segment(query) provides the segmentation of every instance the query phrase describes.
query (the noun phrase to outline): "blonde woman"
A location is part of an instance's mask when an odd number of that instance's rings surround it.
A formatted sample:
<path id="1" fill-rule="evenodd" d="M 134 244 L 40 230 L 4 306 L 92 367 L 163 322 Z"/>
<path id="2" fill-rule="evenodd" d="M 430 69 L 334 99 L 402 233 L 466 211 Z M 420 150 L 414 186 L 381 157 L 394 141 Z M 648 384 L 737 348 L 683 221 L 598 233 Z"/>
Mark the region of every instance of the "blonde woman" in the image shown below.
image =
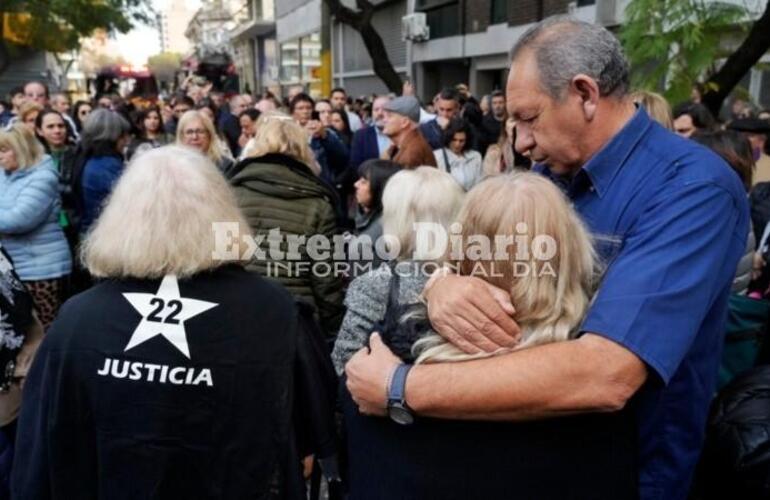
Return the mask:
<path id="1" fill-rule="evenodd" d="M 528 158 L 517 153 L 514 148 L 516 133 L 516 121 L 512 118 L 508 118 L 503 122 L 497 142 L 489 146 L 484 157 L 482 169 L 484 175 L 493 175 L 501 173 L 509 173 L 515 171 L 525 171 L 530 168 L 531 162 Z"/>
<path id="2" fill-rule="evenodd" d="M 226 175 L 234 164 L 227 147 L 219 137 L 212 121 L 201 110 L 191 110 L 184 113 L 177 124 L 176 143 L 194 148 L 206 156 Z"/>
<path id="3" fill-rule="evenodd" d="M 36 126 L 36 121 L 38 116 L 43 109 L 42 105 L 32 102 L 26 102 L 20 106 L 18 118 L 20 123 L 23 123 L 34 135 Z"/>
<path id="4" fill-rule="evenodd" d="M 490 178 L 468 194 L 459 216 L 463 258 L 452 262 L 459 274 L 476 276 L 509 293 L 517 313 L 516 320 L 521 327 L 522 337 L 516 349 L 566 340 L 575 335 L 589 304 L 595 272 L 595 258 L 588 232 L 561 192 L 546 178 L 538 174 L 516 173 L 511 175 Z M 459 361 L 483 356 L 466 354 L 433 332 L 416 343 L 417 362 Z M 500 234 L 522 243 L 507 248 L 507 258 L 494 259 L 490 258 L 472 259 L 471 246 L 478 235 L 493 243 Z M 507 198 L 515 202 L 506 204 L 490 202 Z M 492 252 L 495 256 L 499 247 L 492 244 Z"/>
<path id="5" fill-rule="evenodd" d="M 310 148 L 306 131 L 289 116 L 271 111 L 262 115 L 257 122 L 256 135 L 244 148 L 244 157 L 231 171 L 230 183 L 235 191 L 239 204 L 255 234 L 262 237 L 260 248 L 248 266 L 252 270 L 281 283 L 293 294 L 306 300 L 315 307 L 323 330 L 330 339 L 336 334 L 343 314 L 343 286 L 342 275 L 334 271 L 333 251 L 317 259 L 311 257 L 306 245 L 298 245 L 298 255 L 291 257 L 284 252 L 270 250 L 274 245 L 269 242 L 276 236 L 287 242 L 289 238 L 308 239 L 317 235 L 330 241 L 338 231 L 335 208 L 338 204 L 337 193 L 319 178 L 320 171 Z"/>
<path id="6" fill-rule="evenodd" d="M 672 110 L 667 100 L 661 95 L 655 92 L 639 90 L 632 93 L 631 97 L 635 103 L 641 105 L 646 111 L 652 119 L 656 121 L 668 130 L 674 131 Z"/>
<path id="7" fill-rule="evenodd" d="M 360 276 L 351 282 L 345 300 L 347 311 L 335 343 L 332 359 L 339 374 L 343 374 L 344 366 L 353 354 L 366 345 L 375 324 L 384 320 L 392 286 L 398 297 L 392 307 L 405 307 L 418 303 L 418 297 L 427 281 L 429 274 L 439 266 L 444 255 L 437 257 L 423 253 L 425 249 L 418 247 L 418 238 L 431 238 L 434 234 L 425 225 L 422 234 L 415 229 L 415 224 L 430 224 L 445 231 L 454 220 L 463 198 L 464 190 L 451 175 L 431 167 L 419 167 L 414 170 L 403 170 L 390 177 L 382 195 L 382 216 L 383 234 L 388 238 L 393 265 L 380 267 Z M 431 240 L 428 250 L 437 242 Z M 382 245 L 375 245 L 375 250 Z"/>
<path id="8" fill-rule="evenodd" d="M 59 224 L 61 203 L 59 192 L 59 177 L 52 159 L 45 154 L 42 146 L 24 123 L 16 123 L 7 131 L 0 131 L 0 165 L 3 171 L 0 175 L 0 241 L 12 258 L 20 277 L 30 291 L 43 326 L 47 329 L 55 317 L 60 306 L 63 280 L 71 271 L 71 253 L 64 234 Z"/>
<path id="9" fill-rule="evenodd" d="M 311 392 L 325 402 L 324 374 L 317 367 L 326 362 L 307 349 L 302 316 L 287 291 L 244 269 L 241 259 L 248 246 L 241 240 L 223 245 L 216 228 L 221 222 L 245 237 L 251 233 L 223 176 L 207 158 L 189 148 L 166 146 L 140 154 L 125 171 L 83 247 L 83 260 L 92 275 L 103 279 L 91 289 L 71 299 L 42 343 L 26 381 L 12 482 L 16 498 L 264 498 L 273 495 L 298 500 L 305 497 L 300 458 L 320 451 L 318 443 L 333 433 L 332 415 L 302 396 Z M 299 427 L 312 419 L 314 435 Z M 312 389 L 302 380 L 312 380 Z"/>
<path id="10" fill-rule="evenodd" d="M 589 415 L 528 423 L 455 421 L 421 418 L 402 427 L 387 419 L 362 415 L 347 391 L 343 392 L 343 406 L 348 436 L 350 500 L 421 499 L 464 500 L 470 498 L 593 498 L 611 500 L 636 498 L 636 470 L 634 465 L 636 429 L 630 412 L 608 415 Z M 516 311 L 516 320 L 522 327 L 522 337 L 514 350 L 541 344 L 568 341 L 576 335 L 590 299 L 595 276 L 593 247 L 586 229 L 558 188 L 550 180 L 533 173 L 517 173 L 486 178 L 467 194 L 457 219 L 463 228 L 450 232 L 460 239 L 452 244 L 448 262 L 461 274 L 474 275 L 509 292 Z M 474 358 L 457 350 L 431 331 L 423 304 L 394 310 L 399 319 L 389 321 L 391 302 L 383 324 L 376 326 L 384 342 L 396 355 L 410 343 L 412 354 L 419 356 L 418 362 L 451 362 Z M 599 481 L 575 470 L 577 461 L 599 466 L 604 478 Z M 382 390 L 393 400 L 391 382 L 399 376 L 394 372 Z M 399 420 L 391 412 L 391 418 L 400 423 L 410 423 L 402 413 Z M 505 384 L 504 380 L 489 379 L 488 384 Z"/>

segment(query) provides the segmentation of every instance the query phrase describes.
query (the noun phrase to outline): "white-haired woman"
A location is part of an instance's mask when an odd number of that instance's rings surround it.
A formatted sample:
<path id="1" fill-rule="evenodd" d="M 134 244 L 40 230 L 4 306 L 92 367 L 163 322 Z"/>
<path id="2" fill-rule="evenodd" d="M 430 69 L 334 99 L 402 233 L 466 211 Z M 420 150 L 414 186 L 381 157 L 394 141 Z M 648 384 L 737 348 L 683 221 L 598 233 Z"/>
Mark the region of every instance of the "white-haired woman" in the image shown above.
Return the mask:
<path id="1" fill-rule="evenodd" d="M 382 195 L 382 224 L 385 237 L 390 238 L 388 251 L 392 253 L 393 265 L 380 267 L 358 277 L 352 281 L 345 297 L 346 313 L 335 344 L 332 356 L 338 374 L 342 374 L 344 366 L 352 355 L 366 345 L 374 325 L 384 319 L 389 296 L 390 285 L 395 272 L 400 283 L 401 292 L 397 305 L 416 304 L 429 275 L 444 256 L 439 248 L 440 255 L 420 254 L 426 250 L 418 247 L 418 239 L 431 237 L 435 234 L 424 225 L 424 232 L 417 233 L 415 224 L 434 225 L 433 231 L 448 231 L 449 225 L 454 221 L 462 201 L 464 191 L 451 175 L 431 167 L 420 167 L 414 170 L 402 170 L 389 178 Z M 435 247 L 426 249 L 435 253 Z M 409 353 L 410 344 L 404 354 Z"/>
<path id="2" fill-rule="evenodd" d="M 209 158 L 226 176 L 234 163 L 225 144 L 219 137 L 212 121 L 201 110 L 191 110 L 184 113 L 177 124 L 176 141 L 180 144 L 196 149 Z"/>
<path id="3" fill-rule="evenodd" d="M 18 273 L 32 295 L 42 324 L 46 329 L 55 317 L 61 302 L 63 279 L 71 273 L 72 260 L 70 250 L 59 222 L 61 204 L 59 192 L 59 177 L 52 159 L 44 153 L 43 147 L 25 125 L 18 122 L 7 131 L 0 131 L 0 165 L 3 171 L 0 175 L 0 241 L 13 259 Z"/>
<path id="4" fill-rule="evenodd" d="M 298 245 L 296 256 L 290 256 L 287 252 L 275 251 L 272 232 L 288 243 L 290 238 L 308 239 L 317 235 L 330 243 L 338 231 L 335 210 L 338 200 L 333 189 L 319 179 L 320 171 L 309 145 L 306 131 L 288 116 L 271 111 L 260 116 L 255 137 L 244 148 L 244 159 L 232 169 L 230 181 L 242 210 L 255 234 L 261 236 L 259 249 L 248 268 L 280 282 L 293 294 L 306 300 L 316 308 L 322 328 L 330 339 L 336 335 L 343 313 L 343 283 L 341 274 L 334 270 L 333 252 L 318 252 L 317 259 L 312 258 L 306 244 Z"/>
<path id="5" fill-rule="evenodd" d="M 219 234 L 219 224 L 246 237 L 251 233 L 223 176 L 207 158 L 188 148 L 166 146 L 139 155 L 118 182 L 104 210 L 83 245 L 83 261 L 93 275 L 104 280 L 69 301 L 41 345 L 27 379 L 18 430 L 18 445 L 12 483 L 14 498 L 220 498 L 225 499 L 266 498 L 277 489 L 279 498 L 304 498 L 300 458 L 313 453 L 322 456 L 334 430 L 328 393 L 322 384 L 324 360 L 306 346 L 314 341 L 303 327 L 306 322 L 290 295 L 282 288 L 246 271 L 238 260 L 248 247 L 239 238 L 231 245 L 227 234 Z M 313 419 L 316 425 L 297 428 L 302 419 Z M 323 404 L 311 406 L 308 394 L 321 399 Z"/>
<path id="6" fill-rule="evenodd" d="M 79 232 L 85 234 L 98 216 L 105 200 L 112 191 L 113 186 L 124 170 L 123 152 L 130 139 L 129 133 L 131 128 L 129 122 L 116 112 L 101 108 L 92 112 L 87 118 L 81 133 L 81 145 L 75 165 L 73 175 L 77 200 L 80 204 Z"/>
<path id="7" fill-rule="evenodd" d="M 424 419 L 402 427 L 389 420 L 361 415 L 346 391 L 343 403 L 348 436 L 350 500 L 407 499 L 527 498 L 552 499 L 572 498 L 623 499 L 637 498 L 635 429 L 631 410 L 605 415 L 587 415 L 527 423 L 470 422 Z M 509 292 L 523 336 L 516 347 L 491 354 L 499 355 L 516 350 L 547 343 L 568 341 L 577 335 L 591 296 L 596 272 L 591 238 L 564 196 L 548 179 L 529 172 L 488 178 L 467 193 L 458 217 L 462 229 L 451 233 L 455 236 L 448 260 L 461 275 L 474 275 Z M 380 332 L 385 343 L 404 358 L 417 358 L 417 363 L 463 361 L 479 356 L 467 355 L 431 331 L 423 305 L 407 309 L 399 306 L 409 288 L 403 279 L 388 305 Z M 600 480 L 591 473 L 596 470 L 604 471 Z"/>

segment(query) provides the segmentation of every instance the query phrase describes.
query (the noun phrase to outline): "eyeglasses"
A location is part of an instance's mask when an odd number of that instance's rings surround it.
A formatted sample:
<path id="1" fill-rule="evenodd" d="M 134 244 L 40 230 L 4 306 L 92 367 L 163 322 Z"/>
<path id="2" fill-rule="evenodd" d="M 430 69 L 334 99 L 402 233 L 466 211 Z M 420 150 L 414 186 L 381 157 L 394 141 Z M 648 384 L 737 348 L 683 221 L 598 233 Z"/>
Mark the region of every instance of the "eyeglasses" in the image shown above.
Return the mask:
<path id="1" fill-rule="evenodd" d="M 183 131 L 183 135 L 187 137 L 191 137 L 198 136 L 208 135 L 208 131 L 204 129 L 188 129 Z"/>

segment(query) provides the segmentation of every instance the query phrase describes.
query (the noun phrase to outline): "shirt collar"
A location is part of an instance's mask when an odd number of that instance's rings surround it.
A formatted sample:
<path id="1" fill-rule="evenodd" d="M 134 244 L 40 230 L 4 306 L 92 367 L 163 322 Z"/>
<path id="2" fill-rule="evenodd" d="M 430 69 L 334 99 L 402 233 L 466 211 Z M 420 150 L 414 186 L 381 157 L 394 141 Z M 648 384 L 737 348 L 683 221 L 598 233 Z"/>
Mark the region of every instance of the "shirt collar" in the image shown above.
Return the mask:
<path id="1" fill-rule="evenodd" d="M 637 111 L 624 127 L 581 168 L 590 180 L 590 182 L 599 197 L 603 196 L 617 172 L 621 169 L 628 159 L 634 148 L 651 126 L 652 122 L 644 109 L 638 106 Z"/>

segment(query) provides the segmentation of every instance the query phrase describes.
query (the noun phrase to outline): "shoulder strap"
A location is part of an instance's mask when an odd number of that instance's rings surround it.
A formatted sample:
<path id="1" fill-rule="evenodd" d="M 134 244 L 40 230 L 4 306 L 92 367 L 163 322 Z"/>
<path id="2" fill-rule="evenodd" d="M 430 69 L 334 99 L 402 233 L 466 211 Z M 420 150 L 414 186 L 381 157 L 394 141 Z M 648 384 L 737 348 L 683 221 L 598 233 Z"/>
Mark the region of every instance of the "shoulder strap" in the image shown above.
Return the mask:
<path id="1" fill-rule="evenodd" d="M 398 305 L 398 301 L 400 290 L 400 276 L 396 270 L 396 261 L 390 261 L 388 264 L 391 272 L 391 276 L 389 289 L 388 300 L 386 307 L 386 318 L 388 314 L 387 311 L 391 311 Z"/>
<path id="2" fill-rule="evenodd" d="M 451 165 L 449 161 L 448 156 L 446 152 L 446 148 L 442 146 L 442 152 L 445 164 L 445 166 L 447 173 L 451 173 Z"/>

